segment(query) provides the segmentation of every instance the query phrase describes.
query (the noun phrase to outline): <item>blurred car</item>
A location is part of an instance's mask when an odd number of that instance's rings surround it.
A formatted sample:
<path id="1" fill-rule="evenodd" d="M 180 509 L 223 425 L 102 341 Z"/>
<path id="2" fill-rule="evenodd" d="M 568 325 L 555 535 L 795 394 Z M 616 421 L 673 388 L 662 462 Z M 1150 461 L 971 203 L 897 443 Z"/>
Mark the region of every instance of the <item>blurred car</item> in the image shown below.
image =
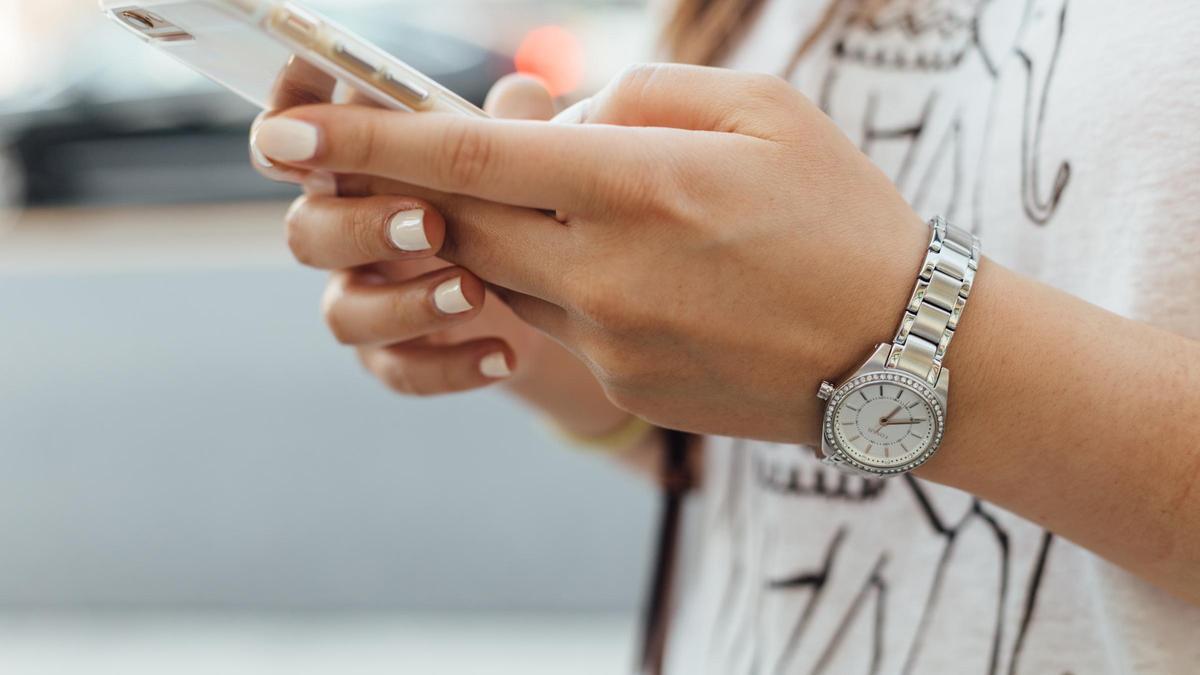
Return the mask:
<path id="1" fill-rule="evenodd" d="M 145 47 L 114 26 L 100 26 L 67 55 L 60 71 L 73 74 L 41 83 L 36 91 L 0 102 L 0 201 L 19 206 L 106 204 L 179 203 L 284 197 L 296 193 L 294 188 L 260 179 L 249 166 L 246 157 L 246 129 L 256 113 L 252 106 L 164 56 Z M 514 69 L 512 59 L 462 39 L 410 25 L 378 5 L 339 11 L 333 16 L 363 36 L 479 105 L 495 80 Z"/>

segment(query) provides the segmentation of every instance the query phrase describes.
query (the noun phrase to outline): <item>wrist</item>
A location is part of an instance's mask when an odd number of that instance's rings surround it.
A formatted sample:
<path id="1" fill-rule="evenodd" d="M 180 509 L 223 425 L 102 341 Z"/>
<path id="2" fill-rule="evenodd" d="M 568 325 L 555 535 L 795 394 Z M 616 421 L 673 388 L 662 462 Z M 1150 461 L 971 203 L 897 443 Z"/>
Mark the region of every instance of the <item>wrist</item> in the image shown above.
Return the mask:
<path id="1" fill-rule="evenodd" d="M 841 267 L 837 282 L 844 292 L 826 295 L 828 303 L 812 315 L 822 317 L 822 324 L 809 333 L 816 337 L 809 344 L 809 376 L 798 392 L 804 397 L 804 437 L 801 442 L 814 446 L 820 443 L 820 427 L 825 405 L 813 395 L 823 381 L 840 382 L 858 368 L 879 344 L 892 342 L 910 299 L 930 240 L 930 227 L 910 210 L 911 217 L 901 218 L 896 227 L 885 230 L 856 247 L 863 258 Z M 851 276 L 844 272 L 855 268 L 861 273 Z"/>
<path id="2" fill-rule="evenodd" d="M 942 450 L 916 472 L 922 479 L 956 486 L 969 485 L 969 474 L 991 471 L 980 463 L 979 457 L 1000 458 L 989 449 L 992 443 L 1002 442 L 999 429 L 989 430 L 989 421 L 1011 418 L 1002 397 L 1010 392 L 1030 392 L 1029 384 L 1019 381 L 1025 372 L 1022 368 L 1002 367 L 1009 359 L 998 326 L 1018 326 L 1024 323 L 1017 307 L 1002 300 L 1008 296 L 1030 298 L 1032 289 L 1021 290 L 1012 284 L 1020 285 L 1022 280 L 1007 269 L 985 258 L 979 267 L 971 297 L 970 310 L 964 313 L 951 350 L 946 354 L 945 367 L 954 374 L 949 394 L 947 425 Z M 1032 426 L 1038 426 L 1034 417 L 1026 417 Z"/>
<path id="3" fill-rule="evenodd" d="M 970 233 L 937 217 L 930 224 L 931 233 L 897 329 L 890 340 L 878 341 L 870 356 L 845 378 L 820 384 L 819 399 L 826 401 L 821 427 L 821 456 L 825 462 L 851 473 L 887 477 L 905 474 L 919 467 L 936 455 L 946 432 L 952 372 L 945 361 L 962 326 L 961 317 L 970 315 L 966 305 L 972 298 L 981 261 L 979 240 Z"/>

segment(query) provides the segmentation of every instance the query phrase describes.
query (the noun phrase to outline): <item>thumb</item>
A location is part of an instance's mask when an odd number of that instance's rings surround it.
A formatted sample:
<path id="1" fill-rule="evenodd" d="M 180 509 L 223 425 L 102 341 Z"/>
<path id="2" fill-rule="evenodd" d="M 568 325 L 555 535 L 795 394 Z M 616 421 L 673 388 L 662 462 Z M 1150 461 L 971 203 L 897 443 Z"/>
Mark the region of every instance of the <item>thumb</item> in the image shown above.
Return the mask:
<path id="1" fill-rule="evenodd" d="M 484 106 L 485 111 L 497 118 L 507 119 L 550 120 L 555 114 L 555 102 L 545 86 L 537 79 L 519 74 L 510 74 L 499 80 L 490 91 Z"/>
<path id="2" fill-rule="evenodd" d="M 588 102 L 562 113 L 564 120 L 572 115 L 587 123 L 647 127 L 667 127 L 690 130 L 731 132 L 754 136 L 768 137 L 773 127 L 762 113 L 775 111 L 781 106 L 799 105 L 804 98 L 780 78 L 719 68 L 674 64 L 644 64 L 628 68 Z"/>

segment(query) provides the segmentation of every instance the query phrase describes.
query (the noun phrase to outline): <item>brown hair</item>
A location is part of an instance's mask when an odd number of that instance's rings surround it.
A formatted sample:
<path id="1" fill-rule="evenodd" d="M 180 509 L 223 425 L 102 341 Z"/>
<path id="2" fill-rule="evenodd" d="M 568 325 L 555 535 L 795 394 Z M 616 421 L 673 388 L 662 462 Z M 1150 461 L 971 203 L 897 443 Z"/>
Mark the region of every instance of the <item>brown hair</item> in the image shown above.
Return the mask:
<path id="1" fill-rule="evenodd" d="M 723 60 L 764 3 L 764 0 L 678 0 L 663 30 L 662 39 L 671 59 L 678 62 L 713 66 Z M 809 33 L 794 50 L 783 75 L 789 76 L 800 60 L 835 22 L 843 5 L 855 4 L 850 16 L 872 16 L 885 4 L 886 0 L 829 0 L 824 14 Z"/>

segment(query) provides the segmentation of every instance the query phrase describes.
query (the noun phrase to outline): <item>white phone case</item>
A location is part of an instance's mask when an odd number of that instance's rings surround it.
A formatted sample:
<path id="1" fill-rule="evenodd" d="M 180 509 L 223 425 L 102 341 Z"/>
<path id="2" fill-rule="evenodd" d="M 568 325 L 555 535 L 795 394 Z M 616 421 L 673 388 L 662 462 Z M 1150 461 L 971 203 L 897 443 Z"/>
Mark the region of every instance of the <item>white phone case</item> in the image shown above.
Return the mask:
<path id="1" fill-rule="evenodd" d="M 112 19 L 144 41 L 264 109 L 276 108 L 285 71 L 297 56 L 339 82 L 367 96 L 381 106 L 410 111 L 435 111 L 486 117 L 483 111 L 399 60 L 312 11 L 287 0 L 100 0 L 101 9 Z"/>

